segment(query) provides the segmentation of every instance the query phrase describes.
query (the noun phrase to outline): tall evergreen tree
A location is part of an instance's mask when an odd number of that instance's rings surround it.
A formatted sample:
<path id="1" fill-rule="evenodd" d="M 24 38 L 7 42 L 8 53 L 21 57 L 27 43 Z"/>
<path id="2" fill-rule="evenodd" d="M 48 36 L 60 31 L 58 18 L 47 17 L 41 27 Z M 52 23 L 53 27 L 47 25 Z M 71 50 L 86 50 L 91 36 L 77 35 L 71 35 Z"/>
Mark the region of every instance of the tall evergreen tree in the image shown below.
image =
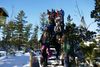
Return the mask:
<path id="1" fill-rule="evenodd" d="M 24 31 L 23 35 L 24 33 L 24 38 L 25 42 L 28 42 L 29 39 L 31 34 L 32 24 L 28 24 L 24 27 Z"/>
<path id="2" fill-rule="evenodd" d="M 85 53 L 86 50 L 84 50 L 86 48 L 88 50 L 87 47 L 85 47 L 85 45 L 83 44 L 80 45 L 81 42 L 83 42 L 83 41 L 89 41 L 93 39 L 93 36 L 94 36 L 95 32 L 92 31 L 86 30 L 86 28 L 80 28 L 80 26 L 76 26 L 76 24 L 75 23 L 72 23 L 71 16 L 69 16 L 67 17 L 67 21 L 68 23 L 67 22 L 65 27 L 65 33 L 66 33 L 66 41 L 68 41 L 71 46 L 70 50 L 71 49 L 71 52 L 73 52 L 72 54 L 74 54 L 74 50 L 77 55 L 77 52 L 78 52 L 82 50 L 86 56 L 87 55 L 87 53 Z M 88 47 L 92 49 L 90 50 L 91 52 L 88 51 L 89 54 L 88 56 L 90 55 L 95 45 L 95 44 L 92 45 Z M 80 57 L 79 55 L 82 55 L 81 58 L 85 57 L 82 54 L 78 54 L 78 56 Z M 92 48 L 90 47 L 93 46 Z M 80 50 L 80 48 L 82 49 Z M 84 49 L 83 48 L 84 48 Z"/>
<path id="3" fill-rule="evenodd" d="M 16 37 L 15 35 L 16 39 L 16 44 L 18 47 L 19 50 L 21 46 L 22 45 L 25 43 L 24 40 L 24 33 L 25 23 L 28 21 L 24 20 L 28 17 L 26 17 L 24 11 L 22 9 L 18 14 L 16 18 L 16 31 L 15 29 Z"/>
<path id="4" fill-rule="evenodd" d="M 29 42 L 30 47 L 32 50 L 37 49 L 39 48 L 38 41 L 38 28 L 40 27 L 36 26 L 35 26 L 34 30 L 30 39 Z"/>
<path id="5" fill-rule="evenodd" d="M 95 2 L 95 8 L 96 9 L 92 10 L 91 14 L 91 18 L 94 18 L 96 20 L 94 21 L 100 22 L 100 0 L 94 0 Z M 99 28 L 99 29 L 96 30 L 100 32 L 100 23 L 97 23 Z"/>
<path id="6" fill-rule="evenodd" d="M 40 30 L 43 31 L 44 29 L 48 24 L 47 17 L 46 18 L 46 13 L 44 11 L 40 16 L 40 23 L 41 27 L 40 25 Z"/>
<path id="7" fill-rule="evenodd" d="M 2 29 L 3 39 L 2 37 L 1 45 L 0 46 L 1 46 L 6 49 L 11 49 L 9 48 L 14 49 L 17 50 L 15 49 L 20 49 L 21 46 L 26 47 L 28 48 L 29 46 L 29 41 L 31 33 L 32 24 L 26 24 L 27 21 L 25 20 L 26 18 L 25 14 L 23 10 L 21 10 L 18 14 L 15 20 L 16 21 L 11 21 L 6 24 Z"/>
<path id="8" fill-rule="evenodd" d="M 15 25 L 13 21 L 9 21 L 2 29 L 3 38 L 2 39 L 1 44 L 0 44 L 2 48 L 6 50 L 8 52 L 10 50 L 14 49 L 14 41 L 13 36 L 14 38 Z"/>

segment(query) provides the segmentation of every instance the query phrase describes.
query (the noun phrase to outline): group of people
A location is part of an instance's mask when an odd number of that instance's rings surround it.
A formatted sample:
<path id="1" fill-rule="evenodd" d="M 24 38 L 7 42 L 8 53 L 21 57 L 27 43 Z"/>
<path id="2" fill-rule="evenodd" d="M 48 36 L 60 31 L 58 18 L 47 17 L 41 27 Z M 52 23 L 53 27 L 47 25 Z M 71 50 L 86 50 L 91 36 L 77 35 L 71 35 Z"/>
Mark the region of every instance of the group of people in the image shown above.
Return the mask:
<path id="1" fill-rule="evenodd" d="M 62 10 L 57 10 L 56 12 L 53 8 L 50 12 L 50 10 L 47 10 L 48 20 L 49 24 L 48 24 L 47 28 L 51 35 L 54 35 L 54 33 L 59 33 L 63 31 L 64 29 L 64 10 L 60 9 Z"/>
<path id="2" fill-rule="evenodd" d="M 48 20 L 49 23 L 46 27 L 40 39 L 40 42 L 42 46 L 41 49 L 42 54 L 42 58 L 41 62 L 45 62 L 44 61 L 46 62 L 42 65 L 45 65 L 46 67 L 47 63 L 48 57 L 50 57 L 52 53 L 51 53 L 50 49 L 50 45 L 53 45 L 55 47 L 57 54 L 56 53 L 56 58 L 59 59 L 59 56 L 61 52 L 61 39 L 63 34 L 64 28 L 64 10 L 60 9 L 61 10 L 56 10 L 56 12 L 53 8 L 50 12 L 50 10 L 47 10 Z"/>
<path id="3" fill-rule="evenodd" d="M 67 63 L 69 62 L 68 57 L 68 53 L 70 52 L 68 52 L 70 49 L 71 48 L 70 45 L 67 44 L 69 44 L 66 40 L 66 36 L 64 30 L 64 10 L 61 9 L 56 11 L 53 9 L 50 11 L 51 10 L 47 10 L 48 19 L 49 21 L 48 20 L 49 23 L 46 27 L 46 28 L 43 33 L 40 39 L 40 42 L 42 46 L 41 49 L 42 54 L 42 58 L 41 63 L 44 63 L 42 64 L 46 66 L 43 67 L 47 66 L 47 61 L 49 56 L 50 57 L 52 53 L 50 50 L 50 45 L 53 45 L 55 48 L 57 53 L 56 54 L 56 58 L 59 59 L 60 53 L 61 55 L 61 49 L 62 45 L 60 44 L 64 44 L 63 47 L 64 45 L 64 49 L 63 48 L 62 51 L 63 49 L 65 53 L 65 58 L 67 58 L 65 61 L 65 67 L 69 67 Z M 62 61 L 64 61 L 63 59 Z"/>

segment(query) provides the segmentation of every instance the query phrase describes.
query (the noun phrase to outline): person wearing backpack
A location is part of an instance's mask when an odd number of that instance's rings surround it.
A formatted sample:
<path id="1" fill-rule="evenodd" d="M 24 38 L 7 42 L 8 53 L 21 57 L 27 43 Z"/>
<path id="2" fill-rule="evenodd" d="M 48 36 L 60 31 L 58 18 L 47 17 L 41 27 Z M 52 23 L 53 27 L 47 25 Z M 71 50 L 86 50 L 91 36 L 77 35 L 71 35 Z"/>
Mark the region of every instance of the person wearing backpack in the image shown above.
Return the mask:
<path id="1" fill-rule="evenodd" d="M 65 33 L 64 33 L 62 37 L 63 43 L 62 41 L 63 46 L 64 56 L 64 67 L 69 67 L 69 63 L 70 65 L 69 60 L 69 54 L 71 46 L 70 45 L 68 41 L 68 39 Z"/>

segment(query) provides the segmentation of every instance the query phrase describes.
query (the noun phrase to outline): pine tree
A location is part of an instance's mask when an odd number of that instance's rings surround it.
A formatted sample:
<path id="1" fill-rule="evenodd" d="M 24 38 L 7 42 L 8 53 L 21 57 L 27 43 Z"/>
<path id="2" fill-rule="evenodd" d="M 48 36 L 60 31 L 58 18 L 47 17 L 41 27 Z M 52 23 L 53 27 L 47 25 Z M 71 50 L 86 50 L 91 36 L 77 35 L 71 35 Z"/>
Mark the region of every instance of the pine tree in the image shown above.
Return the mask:
<path id="1" fill-rule="evenodd" d="M 91 18 L 94 18 L 96 20 L 94 21 L 100 22 L 100 0 L 94 0 L 95 2 L 95 8 L 96 9 L 92 10 L 91 14 Z M 100 23 L 97 23 L 99 28 L 99 29 L 96 30 L 99 31 L 100 31 Z"/>
<path id="2" fill-rule="evenodd" d="M 39 48 L 38 39 L 38 31 L 39 27 L 37 26 L 35 26 L 34 30 L 30 39 L 29 42 L 30 47 L 32 50 L 37 49 Z"/>
<path id="3" fill-rule="evenodd" d="M 15 36 L 16 40 L 15 38 L 16 42 L 15 40 L 17 47 L 18 45 L 18 49 L 20 49 L 22 44 L 23 46 L 25 44 L 24 37 L 24 33 L 25 23 L 28 21 L 24 20 L 28 17 L 26 17 L 24 11 L 22 9 L 18 14 L 16 18 L 16 29 L 15 33 L 16 35 Z"/>
<path id="4" fill-rule="evenodd" d="M 13 49 L 15 49 L 14 45 L 14 41 L 13 37 L 14 37 L 15 26 L 14 21 L 9 21 L 2 29 L 2 33 L 3 35 L 1 43 L 1 47 L 7 51 L 8 52 L 13 51 Z"/>
<path id="5" fill-rule="evenodd" d="M 40 25 L 40 30 L 43 31 L 44 29 L 48 24 L 47 17 L 46 18 L 46 13 L 44 11 L 40 16 L 40 23 L 41 27 Z"/>

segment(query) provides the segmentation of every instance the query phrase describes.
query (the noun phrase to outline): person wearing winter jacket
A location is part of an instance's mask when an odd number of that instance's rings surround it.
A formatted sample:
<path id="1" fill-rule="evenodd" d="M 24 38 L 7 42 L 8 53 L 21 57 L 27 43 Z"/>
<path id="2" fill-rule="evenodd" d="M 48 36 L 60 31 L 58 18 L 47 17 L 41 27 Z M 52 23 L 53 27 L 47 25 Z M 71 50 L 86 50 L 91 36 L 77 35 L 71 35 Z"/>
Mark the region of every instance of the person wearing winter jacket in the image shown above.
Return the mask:
<path id="1" fill-rule="evenodd" d="M 50 56 L 49 41 L 49 35 L 47 31 L 44 31 L 41 37 L 40 41 L 42 48 L 41 46 L 41 51 L 42 55 L 41 64 L 45 65 L 46 66 L 47 66 L 47 62 L 48 56 Z"/>

